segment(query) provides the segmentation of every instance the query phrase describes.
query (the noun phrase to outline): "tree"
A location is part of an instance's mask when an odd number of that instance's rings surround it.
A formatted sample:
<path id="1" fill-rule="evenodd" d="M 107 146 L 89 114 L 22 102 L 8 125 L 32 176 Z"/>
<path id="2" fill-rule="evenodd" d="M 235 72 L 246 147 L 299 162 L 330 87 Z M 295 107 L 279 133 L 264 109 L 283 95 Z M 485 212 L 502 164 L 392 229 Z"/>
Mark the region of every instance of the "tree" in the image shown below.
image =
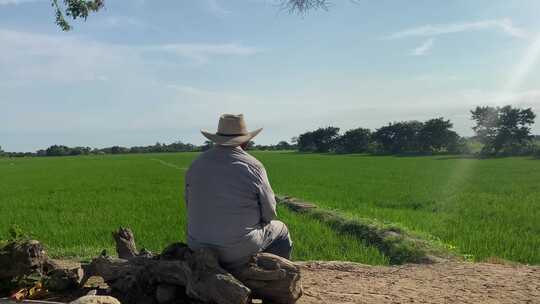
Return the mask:
<path id="1" fill-rule="evenodd" d="M 400 122 L 390 123 L 386 126 L 380 128 L 375 131 L 372 138 L 377 144 L 379 152 L 390 153 L 395 153 L 416 152 L 420 151 L 420 146 L 419 135 L 424 123 L 417 121 L 404 121 Z"/>
<path id="2" fill-rule="evenodd" d="M 60 145 L 55 145 L 48 147 L 46 150 L 46 155 L 49 156 L 63 156 L 68 154 L 68 147 Z"/>
<path id="3" fill-rule="evenodd" d="M 297 139 L 298 150 L 301 152 L 314 152 L 316 149 L 313 138 L 313 132 L 306 132 L 304 133 L 299 135 Z"/>
<path id="4" fill-rule="evenodd" d="M 330 126 L 325 128 L 320 128 L 314 131 L 301 134 L 298 138 L 298 146 L 300 151 L 305 152 L 317 152 L 321 153 L 328 152 L 332 149 L 335 142 L 339 135 L 339 128 Z"/>
<path id="5" fill-rule="evenodd" d="M 341 136 L 336 140 L 336 152 L 341 153 L 363 153 L 368 151 L 368 148 L 371 141 L 371 131 L 368 129 L 360 128 L 348 130 Z"/>
<path id="6" fill-rule="evenodd" d="M 113 154 L 126 154 L 130 152 L 130 149 L 125 147 L 118 146 L 114 146 L 110 148 L 110 153 Z"/>
<path id="7" fill-rule="evenodd" d="M 418 138 L 422 152 L 433 152 L 448 151 L 452 148 L 457 147 L 459 136 L 455 131 L 451 130 L 454 127 L 450 120 L 445 120 L 441 117 L 437 118 L 431 119 L 423 123 L 422 127 L 419 132 Z"/>
<path id="8" fill-rule="evenodd" d="M 90 13 L 94 13 L 104 8 L 105 4 L 105 0 L 65 0 L 61 1 L 57 0 L 51 0 L 51 4 L 55 11 L 56 19 L 56 24 L 64 31 L 68 31 L 72 29 L 71 24 L 65 19 L 68 17 L 74 20 L 78 19 L 87 19 Z M 328 0 L 281 0 L 281 9 L 288 11 L 291 13 L 304 14 L 310 10 L 321 9 L 327 10 L 328 6 Z"/>
<path id="9" fill-rule="evenodd" d="M 476 138 L 484 145 L 488 144 L 493 141 L 497 133 L 498 123 L 498 108 L 487 106 L 483 107 L 476 107 L 476 109 L 471 111 L 472 120 L 476 121 L 476 125 L 473 128 L 476 134 Z"/>
<path id="10" fill-rule="evenodd" d="M 90 154 L 92 149 L 89 147 L 72 147 L 74 148 L 69 148 L 69 155 L 74 155 L 72 156 L 79 155 L 86 155 Z"/>
<path id="11" fill-rule="evenodd" d="M 484 144 L 481 153 L 486 155 L 509 154 L 519 154 L 525 152 L 531 146 L 534 137 L 531 133 L 531 127 L 534 123 L 536 116 L 531 108 L 523 109 L 507 105 L 503 107 L 492 107 L 488 106 L 482 107 L 477 107 L 471 111 L 472 119 L 477 123 L 473 128 L 479 141 Z"/>
<path id="12" fill-rule="evenodd" d="M 61 3 L 57 0 L 51 0 L 51 4 L 55 10 L 56 20 L 56 24 L 64 31 L 69 31 L 71 28 L 71 26 L 65 17 L 71 17 L 74 21 L 78 18 L 86 20 L 90 13 L 98 11 L 104 7 L 104 0 L 65 0 Z"/>
<path id="13" fill-rule="evenodd" d="M 288 142 L 284 141 L 281 141 L 275 146 L 276 150 L 290 150 L 292 148 L 290 144 Z"/>

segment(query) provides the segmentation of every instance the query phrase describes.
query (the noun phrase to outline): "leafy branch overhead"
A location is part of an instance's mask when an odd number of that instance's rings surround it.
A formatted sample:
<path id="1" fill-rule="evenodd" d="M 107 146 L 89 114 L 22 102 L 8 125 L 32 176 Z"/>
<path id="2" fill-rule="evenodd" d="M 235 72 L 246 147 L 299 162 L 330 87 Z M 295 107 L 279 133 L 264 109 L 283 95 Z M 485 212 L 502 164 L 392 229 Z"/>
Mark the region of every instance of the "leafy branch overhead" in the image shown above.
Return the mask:
<path id="1" fill-rule="evenodd" d="M 51 4 L 54 8 L 56 12 L 56 22 L 59 27 L 64 31 L 68 31 L 71 29 L 71 25 L 69 23 L 66 19 L 66 17 L 70 17 L 74 20 L 80 18 L 86 20 L 89 14 L 89 13 L 98 11 L 104 7 L 104 0 L 64 0 L 61 5 L 58 0 L 52 0 Z"/>
<path id="2" fill-rule="evenodd" d="M 90 13 L 97 12 L 103 8 L 104 8 L 105 0 L 51 0 L 51 6 L 55 9 L 56 23 L 63 31 L 69 31 L 72 27 L 68 21 L 69 17 L 74 20 L 78 18 L 86 20 Z M 311 10 L 322 9 L 326 10 L 328 7 L 328 0 L 281 0 L 281 8 L 291 13 L 304 14 Z"/>

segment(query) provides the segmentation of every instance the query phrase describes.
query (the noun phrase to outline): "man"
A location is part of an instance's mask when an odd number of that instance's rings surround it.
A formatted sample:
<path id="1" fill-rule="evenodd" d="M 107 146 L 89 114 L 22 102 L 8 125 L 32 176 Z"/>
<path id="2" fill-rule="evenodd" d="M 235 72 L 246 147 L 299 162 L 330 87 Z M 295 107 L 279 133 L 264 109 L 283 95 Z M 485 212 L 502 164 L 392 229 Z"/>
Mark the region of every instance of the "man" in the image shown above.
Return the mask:
<path id="1" fill-rule="evenodd" d="M 188 216 L 187 242 L 191 249 L 206 247 L 215 249 L 223 266 L 233 268 L 246 263 L 251 255 L 261 251 L 272 253 L 290 259 L 292 244 L 288 230 L 284 223 L 276 220 L 276 203 L 274 194 L 269 182 L 264 166 L 252 156 L 245 152 L 248 142 L 263 129 L 248 132 L 242 113 L 238 115 L 225 114 L 220 117 L 217 133 L 200 130 L 204 136 L 215 143 L 214 147 L 200 155 L 191 165 L 186 174 L 185 182 L 185 199 Z"/>

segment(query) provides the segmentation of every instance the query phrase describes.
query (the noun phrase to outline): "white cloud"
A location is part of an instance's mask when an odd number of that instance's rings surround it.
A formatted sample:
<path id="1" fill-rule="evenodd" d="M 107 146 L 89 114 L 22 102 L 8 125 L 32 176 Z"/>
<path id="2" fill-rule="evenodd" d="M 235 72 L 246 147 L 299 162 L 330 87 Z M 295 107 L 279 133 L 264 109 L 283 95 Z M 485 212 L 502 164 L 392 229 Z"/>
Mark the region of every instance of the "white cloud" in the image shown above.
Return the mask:
<path id="1" fill-rule="evenodd" d="M 135 69 L 134 63 L 140 62 L 140 56 L 132 47 L 100 43 L 60 34 L 56 35 L 49 35 L 7 30 L 0 30 L 0 70 L 4 71 L 0 76 L 0 80 L 19 81 L 30 82 L 40 80 L 59 82 L 90 81 L 103 79 L 109 74 L 119 74 L 118 67 L 124 67 L 128 69 Z"/>
<path id="2" fill-rule="evenodd" d="M 189 58 L 201 63 L 207 62 L 210 57 L 227 55 L 234 56 L 249 56 L 260 52 L 260 49 L 241 45 L 235 43 L 213 44 L 189 43 L 179 43 L 175 44 L 168 44 L 153 46 L 146 48 L 149 50 L 165 51 L 183 57 Z"/>
<path id="3" fill-rule="evenodd" d="M 493 29 L 498 30 L 510 36 L 518 38 L 527 38 L 530 36 L 528 32 L 521 28 L 515 26 L 509 18 L 503 19 L 491 19 L 472 22 L 463 22 L 446 24 L 432 25 L 426 25 L 407 29 L 393 33 L 385 37 L 387 39 L 397 39 L 411 37 L 428 37 L 448 34 L 484 30 Z"/>
<path id="4" fill-rule="evenodd" d="M 204 2 L 206 9 L 212 13 L 213 14 L 219 17 L 224 17 L 230 14 L 231 12 L 223 7 L 221 5 L 217 0 L 205 0 Z"/>
<path id="5" fill-rule="evenodd" d="M 17 5 L 25 3 L 36 2 L 44 2 L 48 0 L 0 0 L 0 5 Z"/>
<path id="6" fill-rule="evenodd" d="M 149 51 L 170 53 L 180 59 L 191 61 L 199 64 L 209 62 L 212 57 L 219 56 L 248 56 L 257 53 L 259 49 L 234 43 L 210 43 L 204 44 L 182 43 L 140 46 L 122 45 L 103 43 L 61 34 L 53 35 L 39 34 L 17 31 L 0 29 L 0 70 L 4 71 L 0 75 L 0 82 L 8 82 L 17 83 L 24 81 L 42 80 L 66 82 L 111 79 L 110 74 L 120 76 L 134 74 L 130 72 L 144 71 L 149 58 L 143 58 Z"/>
<path id="7" fill-rule="evenodd" d="M 423 56 L 427 54 L 432 48 L 434 43 L 434 39 L 429 39 L 427 40 L 419 46 L 413 50 L 412 49 L 411 55 L 416 56 Z"/>
<path id="8" fill-rule="evenodd" d="M 139 20 L 132 17 L 122 16 L 108 16 L 103 22 L 105 26 L 110 27 L 130 26 L 131 27 L 146 27 L 147 25 L 143 22 Z"/>

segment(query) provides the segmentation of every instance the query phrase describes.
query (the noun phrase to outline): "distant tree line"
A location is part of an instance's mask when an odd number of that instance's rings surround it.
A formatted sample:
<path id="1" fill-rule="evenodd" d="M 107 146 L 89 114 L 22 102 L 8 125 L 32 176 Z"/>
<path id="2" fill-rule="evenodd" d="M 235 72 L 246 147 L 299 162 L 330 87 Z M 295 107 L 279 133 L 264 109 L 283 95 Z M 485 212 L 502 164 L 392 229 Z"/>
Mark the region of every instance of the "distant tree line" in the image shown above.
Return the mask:
<path id="1" fill-rule="evenodd" d="M 249 147 L 254 150 L 267 151 L 276 151 L 293 150 L 297 150 L 297 145 L 288 143 L 287 141 L 281 141 L 277 143 L 279 144 L 273 145 L 260 145 L 253 143 L 254 144 Z"/>
<path id="2" fill-rule="evenodd" d="M 62 145 L 54 145 L 42 150 L 38 150 L 36 153 L 37 156 L 71 156 L 80 155 L 103 154 L 118 154 L 141 153 L 150 153 L 173 152 L 186 152 L 197 151 L 199 148 L 191 144 L 186 144 L 180 141 L 168 144 L 157 143 L 153 145 L 145 146 L 136 146 L 132 147 L 114 146 L 99 149 L 88 147 L 70 147 Z"/>
<path id="3" fill-rule="evenodd" d="M 281 141 L 275 145 L 257 145 L 253 142 L 249 143 L 248 149 L 273 151 L 278 150 L 297 150 L 303 152 L 312 152 L 396 154 L 421 154 L 444 153 L 458 154 L 471 153 L 467 140 L 452 130 L 454 124 L 449 120 L 440 117 L 423 121 L 410 121 L 392 122 L 373 131 L 366 128 L 359 128 L 348 130 L 341 135 L 338 127 L 330 126 L 303 133 L 293 139 L 291 144 L 285 141 Z M 511 106 L 497 107 L 484 106 L 478 107 L 471 111 L 471 118 L 475 123 L 473 129 L 475 133 L 474 139 L 482 144 L 480 156 L 529 155 L 535 155 L 540 158 L 540 136 L 531 135 L 531 127 L 534 123 L 536 116 L 531 108 L 523 109 Z M 128 147 L 115 146 L 99 149 L 87 147 L 69 147 L 61 145 L 54 145 L 35 153 L 27 152 L 3 152 L 0 146 L 0 156 L 18 157 L 33 156 L 66 156 L 100 154 L 157 153 L 170 152 L 196 152 L 208 150 L 213 146 L 213 142 L 207 141 L 200 146 L 178 141 L 170 144 L 157 143 L 153 145 Z"/>
<path id="4" fill-rule="evenodd" d="M 410 121 L 394 122 L 373 131 L 366 128 L 360 128 L 349 130 L 341 135 L 338 128 L 331 126 L 304 133 L 298 136 L 298 150 L 302 152 L 324 152 L 347 153 L 376 153 L 389 154 L 445 152 L 452 153 L 463 153 L 466 148 L 465 141 L 455 131 L 451 130 L 453 126 L 451 122 L 441 117 L 422 122 L 418 121 Z"/>
<path id="5" fill-rule="evenodd" d="M 302 152 L 314 152 L 323 153 L 327 152 L 344 153 L 420 154 L 445 153 L 458 154 L 471 153 L 467 140 L 452 130 L 453 126 L 452 121 L 439 117 L 422 122 L 418 121 L 404 121 L 390 123 L 373 131 L 366 128 L 355 128 L 340 135 L 338 127 L 331 126 L 320 128 L 300 134 L 296 139 L 298 150 Z M 535 136 L 531 135 L 531 127 L 534 123 L 535 115 L 530 108 L 522 109 L 509 106 L 501 107 L 487 107 L 478 107 L 471 111 L 471 119 L 477 123 L 473 128 L 476 134 L 474 138 L 484 145 L 480 153 L 484 156 L 540 154 L 539 150 L 534 141 Z"/>
<path id="6" fill-rule="evenodd" d="M 145 146 L 135 146 L 131 147 L 113 146 L 99 149 L 88 147 L 70 147 L 63 145 L 53 145 L 45 149 L 38 150 L 37 152 L 3 152 L 0 146 L 0 156 L 15 157 L 46 156 L 65 156 L 88 155 L 119 154 L 144 153 L 157 153 L 180 152 L 196 152 L 205 151 L 213 147 L 213 143 L 207 140 L 203 145 L 198 146 L 188 143 L 183 143 L 181 140 L 170 144 L 160 143 L 159 142 L 153 145 Z M 249 148 L 257 150 L 292 150 L 296 147 L 284 141 L 280 141 L 277 145 L 257 145 L 253 142 L 250 142 Z"/>

